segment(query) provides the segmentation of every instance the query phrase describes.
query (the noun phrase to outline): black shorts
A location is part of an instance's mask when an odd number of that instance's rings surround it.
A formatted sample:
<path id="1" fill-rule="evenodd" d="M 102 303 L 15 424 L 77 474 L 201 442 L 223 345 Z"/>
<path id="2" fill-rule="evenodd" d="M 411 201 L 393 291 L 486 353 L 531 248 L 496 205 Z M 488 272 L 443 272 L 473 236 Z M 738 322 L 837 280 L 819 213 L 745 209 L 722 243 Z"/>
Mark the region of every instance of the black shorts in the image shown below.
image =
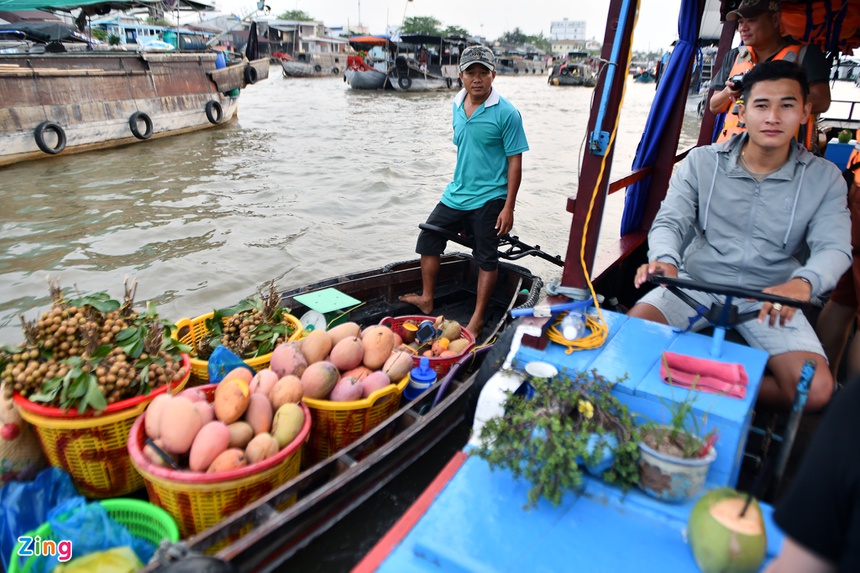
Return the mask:
<path id="1" fill-rule="evenodd" d="M 491 271 L 497 270 L 499 238 L 495 226 L 499 215 L 505 204 L 505 198 L 490 201 L 478 209 L 464 211 L 450 208 L 439 202 L 425 223 L 443 228 L 457 234 L 463 233 L 474 245 L 472 253 L 482 270 Z M 421 255 L 441 255 L 444 251 L 448 240 L 435 233 L 422 230 L 417 241 L 416 252 Z"/>

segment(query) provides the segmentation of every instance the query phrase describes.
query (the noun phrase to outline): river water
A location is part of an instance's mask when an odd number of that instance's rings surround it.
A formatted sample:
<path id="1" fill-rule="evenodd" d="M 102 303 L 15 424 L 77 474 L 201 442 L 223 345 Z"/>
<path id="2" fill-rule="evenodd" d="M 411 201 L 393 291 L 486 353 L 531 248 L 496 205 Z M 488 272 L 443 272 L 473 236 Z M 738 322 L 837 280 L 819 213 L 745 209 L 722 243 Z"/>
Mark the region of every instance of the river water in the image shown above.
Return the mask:
<path id="1" fill-rule="evenodd" d="M 238 302 L 273 279 L 281 289 L 413 257 L 417 228 L 436 203 L 453 172 L 456 151 L 451 141 L 451 92 L 413 93 L 351 91 L 341 79 L 285 79 L 274 66 L 269 79 L 243 90 L 237 120 L 220 128 L 118 148 L 19 164 L 0 171 L 0 344 L 18 344 L 22 339 L 19 315 L 32 319 L 49 306 L 47 276 L 84 293 L 106 291 L 119 299 L 125 277 L 137 280 L 137 301 L 154 300 L 161 316 L 170 320 L 197 316 Z M 531 150 L 524 155 L 524 175 L 517 205 L 514 233 L 556 255 L 566 250 L 570 216 L 565 210 L 567 197 L 576 193 L 577 171 L 593 89 L 549 86 L 544 76 L 499 76 L 494 85 L 521 110 Z M 613 166 L 614 175 L 628 173 L 655 90 L 654 85 L 629 82 Z M 621 193 L 611 196 L 601 241 L 617 237 L 622 201 Z M 552 264 L 537 259 L 522 262 L 546 280 L 561 274 Z"/>

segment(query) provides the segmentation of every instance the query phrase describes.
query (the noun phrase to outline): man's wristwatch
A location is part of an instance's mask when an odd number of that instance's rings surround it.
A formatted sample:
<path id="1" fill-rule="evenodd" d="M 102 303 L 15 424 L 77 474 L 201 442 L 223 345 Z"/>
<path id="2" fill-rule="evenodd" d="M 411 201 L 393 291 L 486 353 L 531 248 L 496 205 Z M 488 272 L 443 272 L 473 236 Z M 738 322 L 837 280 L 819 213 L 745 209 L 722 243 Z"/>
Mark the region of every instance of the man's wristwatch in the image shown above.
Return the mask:
<path id="1" fill-rule="evenodd" d="M 799 277 L 794 277 L 809 285 L 811 291 L 813 290 L 813 286 L 810 280 L 802 276 L 797 276 Z"/>

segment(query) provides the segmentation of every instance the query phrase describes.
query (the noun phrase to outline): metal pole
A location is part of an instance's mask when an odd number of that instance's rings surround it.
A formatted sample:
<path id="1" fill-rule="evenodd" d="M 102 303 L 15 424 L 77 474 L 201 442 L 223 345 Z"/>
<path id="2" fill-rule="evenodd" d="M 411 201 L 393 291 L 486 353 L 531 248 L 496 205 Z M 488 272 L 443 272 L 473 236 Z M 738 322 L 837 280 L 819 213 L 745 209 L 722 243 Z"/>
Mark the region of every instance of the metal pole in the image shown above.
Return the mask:
<path id="1" fill-rule="evenodd" d="M 814 360 L 807 359 L 802 368 L 791 412 L 783 435 L 775 471 L 776 482 L 774 486 L 778 485 L 784 473 L 803 412 L 817 364 Z"/>

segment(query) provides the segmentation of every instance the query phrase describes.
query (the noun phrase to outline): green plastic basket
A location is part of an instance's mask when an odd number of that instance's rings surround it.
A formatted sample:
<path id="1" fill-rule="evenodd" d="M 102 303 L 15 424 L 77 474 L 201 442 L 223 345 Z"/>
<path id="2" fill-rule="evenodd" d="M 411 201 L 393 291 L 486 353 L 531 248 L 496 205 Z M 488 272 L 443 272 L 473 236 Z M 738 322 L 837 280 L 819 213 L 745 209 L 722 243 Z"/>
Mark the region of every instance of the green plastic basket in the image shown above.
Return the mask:
<path id="1" fill-rule="evenodd" d="M 176 522 L 165 510 L 148 502 L 132 499 L 119 498 L 102 500 L 98 502 L 107 510 L 108 514 L 113 520 L 127 528 L 133 535 L 148 540 L 157 547 L 163 539 L 168 539 L 172 542 L 177 542 L 179 538 L 179 532 Z M 28 573 L 34 565 L 40 556 L 29 556 L 22 565 L 18 556 L 20 545 L 17 545 L 9 560 L 9 573 Z M 46 522 L 39 526 L 36 530 L 27 533 L 28 538 L 38 536 L 43 540 L 49 539 L 59 541 L 54 539 L 50 524 Z"/>

